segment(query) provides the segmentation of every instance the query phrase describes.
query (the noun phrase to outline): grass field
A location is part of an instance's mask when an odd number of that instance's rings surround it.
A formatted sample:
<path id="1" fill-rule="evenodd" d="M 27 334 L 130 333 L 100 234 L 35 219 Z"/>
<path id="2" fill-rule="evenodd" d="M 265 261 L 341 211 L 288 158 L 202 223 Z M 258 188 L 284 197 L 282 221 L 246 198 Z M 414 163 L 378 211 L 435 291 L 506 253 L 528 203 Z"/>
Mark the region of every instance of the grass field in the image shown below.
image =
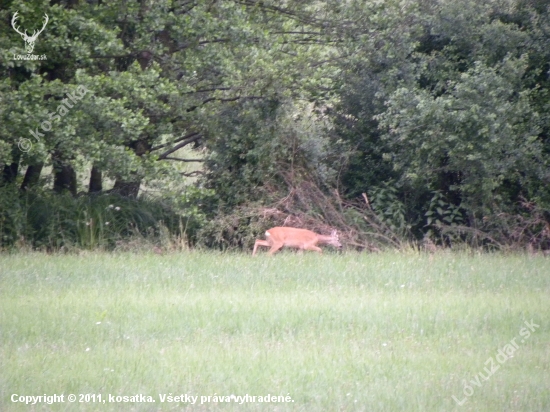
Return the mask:
<path id="1" fill-rule="evenodd" d="M 170 255 L 89 253 L 77 255 L 12 254 L 0 256 L 0 411 L 416 411 L 550 411 L 550 259 L 525 255 L 427 254 L 412 253 L 342 254 L 281 253 L 274 257 L 190 252 Z M 42 395 L 64 394 L 64 403 L 27 405 L 11 399 Z M 154 403 L 112 402 L 118 396 L 138 396 L 150 396 Z M 167 402 L 173 396 L 198 396 L 196 402 Z M 79 394 L 92 394 L 88 403 L 79 403 Z M 68 402 L 68 394 L 78 395 L 75 403 Z M 274 394 L 286 402 L 271 402 Z"/>

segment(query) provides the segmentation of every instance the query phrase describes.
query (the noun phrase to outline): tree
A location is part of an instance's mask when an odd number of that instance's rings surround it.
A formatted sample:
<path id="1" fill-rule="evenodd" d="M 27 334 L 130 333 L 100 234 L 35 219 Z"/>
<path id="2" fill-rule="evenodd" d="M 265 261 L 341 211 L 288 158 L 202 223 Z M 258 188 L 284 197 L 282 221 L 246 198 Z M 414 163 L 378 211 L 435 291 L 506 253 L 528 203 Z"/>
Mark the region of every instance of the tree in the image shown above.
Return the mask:
<path id="1" fill-rule="evenodd" d="M 6 20 L 18 8 L 21 15 L 47 13 L 51 20 L 36 50 L 48 56 L 47 62 L 11 60 L 7 58 L 19 48 L 16 33 L 7 30 L 5 65 L 0 68 L 7 76 L 5 87 L 11 91 L 9 110 L 3 110 L 5 131 L 0 138 L 4 143 L 4 153 L 17 145 L 19 136 L 28 134 L 29 129 L 38 134 L 32 150 L 19 159 L 4 154 L 6 171 L 14 164 L 34 166 L 30 170 L 36 173 L 45 161 L 54 165 L 56 188 L 75 190 L 75 169 L 81 169 L 84 162 L 93 161 L 93 183 L 89 188 L 96 192 L 101 185 L 99 176 L 115 179 L 114 189 L 126 195 L 136 196 L 142 179 L 156 178 L 162 174 L 174 177 L 179 170 L 172 163 L 190 160 L 178 158 L 176 151 L 188 145 L 204 144 L 209 133 L 208 128 L 226 104 L 242 100 L 270 98 L 271 95 L 300 95 L 300 90 L 318 80 L 314 75 L 304 82 L 300 75 L 315 74 L 317 70 L 308 68 L 310 59 L 318 56 L 316 49 L 320 33 L 308 28 L 313 22 L 314 2 L 290 3 L 286 8 L 267 2 L 241 1 L 185 2 L 181 4 L 162 2 L 152 6 L 145 2 L 113 3 L 72 1 L 67 3 L 39 1 L 24 4 L 15 0 L 0 16 Z M 47 130 L 40 128 L 66 95 L 75 91 L 80 85 L 90 92 Z M 10 103 L 21 102 L 17 112 Z"/>

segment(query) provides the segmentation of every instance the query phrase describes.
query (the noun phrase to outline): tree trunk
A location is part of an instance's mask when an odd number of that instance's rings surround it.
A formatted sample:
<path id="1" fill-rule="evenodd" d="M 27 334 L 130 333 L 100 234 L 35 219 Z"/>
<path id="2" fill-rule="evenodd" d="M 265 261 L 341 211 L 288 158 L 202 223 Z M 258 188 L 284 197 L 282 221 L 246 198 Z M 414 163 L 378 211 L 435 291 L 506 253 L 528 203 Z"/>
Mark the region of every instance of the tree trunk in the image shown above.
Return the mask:
<path id="1" fill-rule="evenodd" d="M 120 194 L 121 196 L 133 198 L 137 198 L 139 191 L 141 181 L 126 181 L 119 179 L 117 179 L 113 188 L 113 192 Z"/>
<path id="2" fill-rule="evenodd" d="M 61 193 L 67 190 L 74 196 L 76 196 L 76 191 L 77 187 L 76 182 L 76 173 L 74 169 L 71 165 L 64 163 L 58 160 L 59 161 L 54 161 L 54 186 L 53 188 L 56 193 Z"/>
<path id="3" fill-rule="evenodd" d="M 25 174 L 24 180 L 21 186 L 21 190 L 26 190 L 24 189 L 30 188 L 37 185 L 39 181 L 40 176 L 44 163 L 40 161 L 40 163 L 33 165 L 29 165 Z"/>
<path id="4" fill-rule="evenodd" d="M 2 186 L 15 182 L 15 178 L 17 177 L 17 173 L 19 170 L 19 163 L 11 163 L 13 164 L 6 165 L 4 166 L 4 170 L 2 173 Z"/>
<path id="5" fill-rule="evenodd" d="M 19 165 L 20 164 L 15 162 L 8 165 L 5 165 L 3 171 L 2 175 L 1 186 L 13 183 L 15 182 L 18 172 Z"/>
<path id="6" fill-rule="evenodd" d="M 3 169 L 2 176 L 0 182 L 0 186 L 8 184 L 14 183 L 17 177 L 19 169 L 19 163 L 21 155 L 19 149 L 15 149 L 12 153 L 12 164 L 6 164 Z"/>
<path id="7" fill-rule="evenodd" d="M 113 191 L 125 197 L 137 198 L 141 182 L 141 178 L 136 177 L 137 179 L 128 181 L 118 178 L 115 183 Z M 132 148 L 136 156 L 140 157 L 151 149 L 151 145 L 147 139 L 148 138 L 143 138 L 143 139 L 132 142 L 129 147 Z"/>
<path id="8" fill-rule="evenodd" d="M 100 169 L 94 165 L 92 168 L 91 173 L 89 184 L 89 193 L 98 193 L 102 191 L 102 173 Z"/>

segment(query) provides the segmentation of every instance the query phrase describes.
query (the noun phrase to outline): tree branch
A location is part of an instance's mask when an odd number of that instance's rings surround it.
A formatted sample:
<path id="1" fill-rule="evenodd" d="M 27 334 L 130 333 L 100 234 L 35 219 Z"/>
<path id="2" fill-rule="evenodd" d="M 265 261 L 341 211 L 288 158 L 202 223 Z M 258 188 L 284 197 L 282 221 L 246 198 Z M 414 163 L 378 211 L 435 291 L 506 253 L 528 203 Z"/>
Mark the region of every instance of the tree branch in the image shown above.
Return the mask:
<path id="1" fill-rule="evenodd" d="M 209 44 L 212 43 L 229 42 L 231 40 L 228 38 L 219 38 L 221 39 L 206 40 L 198 42 L 198 46 L 199 45 Z"/>
<path id="2" fill-rule="evenodd" d="M 195 176 L 204 174 L 204 172 L 199 170 L 191 172 L 181 172 L 180 175 L 187 177 L 195 177 Z"/>
<path id="3" fill-rule="evenodd" d="M 226 91 L 232 90 L 232 88 L 228 87 L 217 87 L 219 88 L 203 89 L 198 90 L 182 93 L 185 94 L 191 94 L 205 92 L 210 92 L 219 90 Z"/>
<path id="4" fill-rule="evenodd" d="M 308 16 L 301 16 L 298 12 L 289 10 L 274 6 L 269 5 L 265 5 L 262 1 L 244 0 L 245 1 L 238 1 L 236 2 L 246 6 L 253 7 L 258 7 L 262 9 L 273 13 L 277 13 L 283 15 L 285 15 L 294 20 L 304 23 L 312 23 L 316 20 Z"/>
<path id="5" fill-rule="evenodd" d="M 203 162 L 206 160 L 202 159 L 187 159 L 171 157 L 166 157 L 162 160 L 172 160 L 184 162 Z"/>
<path id="6" fill-rule="evenodd" d="M 190 137 L 182 141 L 182 142 L 171 148 L 166 151 L 159 156 L 158 160 L 162 160 L 167 158 L 166 157 L 178 150 L 189 144 L 198 140 L 203 136 L 197 132 L 196 135 Z"/>
<path id="7" fill-rule="evenodd" d="M 167 143 L 159 145 L 154 147 L 149 150 L 151 152 L 167 147 L 173 144 L 177 143 L 181 141 L 189 138 L 198 134 L 198 132 L 194 132 L 187 135 L 181 137 L 177 139 L 172 142 Z"/>
<path id="8" fill-rule="evenodd" d="M 317 32 L 311 32 L 307 31 L 303 32 L 297 31 L 281 31 L 277 32 L 272 32 L 269 34 L 290 34 L 309 35 L 322 35 L 325 33 Z"/>

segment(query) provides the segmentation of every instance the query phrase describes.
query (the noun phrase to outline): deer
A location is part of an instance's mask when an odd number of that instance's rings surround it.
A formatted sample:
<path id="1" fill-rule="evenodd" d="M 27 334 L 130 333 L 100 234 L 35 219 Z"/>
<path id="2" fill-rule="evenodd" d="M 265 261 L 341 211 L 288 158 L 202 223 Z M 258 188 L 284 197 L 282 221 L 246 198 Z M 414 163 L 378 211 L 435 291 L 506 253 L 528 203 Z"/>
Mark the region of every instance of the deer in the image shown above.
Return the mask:
<path id="1" fill-rule="evenodd" d="M 44 15 L 44 22 L 42 27 L 37 33 L 35 29 L 30 37 L 25 29 L 24 33 L 20 31 L 16 25 L 16 21 L 18 17 L 18 11 L 16 11 L 11 21 L 13 29 L 19 34 L 21 35 L 26 44 L 25 45 L 26 52 L 30 54 L 33 52 L 36 40 L 39 34 L 41 34 L 45 28 L 49 20 L 49 18 L 47 14 Z"/>
<path id="2" fill-rule="evenodd" d="M 333 230 L 330 236 L 318 234 L 310 230 L 290 227 L 275 227 L 265 231 L 266 240 L 256 239 L 252 255 L 255 256 L 258 246 L 270 247 L 269 255 L 273 255 L 284 246 L 295 248 L 302 250 L 313 250 L 322 253 L 322 249 L 317 246 L 319 244 L 325 244 L 340 248 L 342 247 L 336 230 Z"/>

